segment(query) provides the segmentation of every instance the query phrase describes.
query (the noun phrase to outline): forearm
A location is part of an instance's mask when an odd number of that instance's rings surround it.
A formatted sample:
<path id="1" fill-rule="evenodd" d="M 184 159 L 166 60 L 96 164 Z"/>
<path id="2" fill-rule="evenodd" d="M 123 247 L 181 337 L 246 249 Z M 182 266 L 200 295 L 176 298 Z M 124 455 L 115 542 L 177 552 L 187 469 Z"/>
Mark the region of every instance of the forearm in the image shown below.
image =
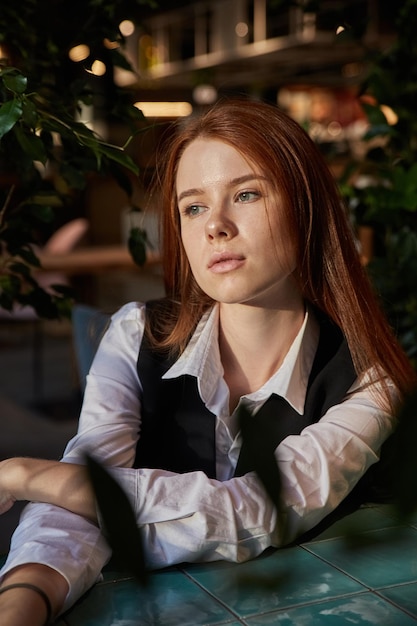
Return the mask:
<path id="1" fill-rule="evenodd" d="M 255 556 L 268 546 L 282 546 L 313 527 L 336 508 L 354 487 L 368 467 L 377 461 L 380 447 L 392 430 L 392 417 L 373 404 L 366 393 L 358 393 L 343 405 L 333 408 L 320 422 L 309 427 L 302 434 L 288 437 L 277 447 L 276 456 L 281 474 L 281 515 L 279 519 L 259 480 L 252 474 L 231 479 L 223 483 L 210 479 L 201 472 L 180 474 L 154 469 L 139 469 L 113 468 L 111 472 L 128 494 L 133 496 L 133 505 L 139 525 L 143 527 L 145 549 L 151 566 L 159 567 L 189 560 L 211 560 L 222 558 L 238 561 Z"/>
<path id="2" fill-rule="evenodd" d="M 34 626 L 42 626 L 45 622 L 47 615 L 47 606 L 41 594 L 30 588 L 22 587 L 14 587 L 0 593 L 0 610 L 2 626 L 26 626 L 30 624 Z M 29 583 L 42 591 L 49 598 L 52 616 L 56 616 L 62 608 L 68 591 L 68 585 L 64 577 L 52 568 L 38 564 L 29 564 L 15 568 L 6 575 L 0 586 L 0 590 L 12 585 Z"/>
<path id="3" fill-rule="evenodd" d="M 185 561 L 210 561 L 222 559 L 232 561 L 243 561 L 258 555 L 266 548 L 277 543 L 277 518 L 275 508 L 269 500 L 261 483 L 253 474 L 223 482 L 208 478 L 202 471 L 180 474 L 162 470 L 142 469 L 110 468 L 110 472 L 130 498 L 138 524 L 141 528 L 147 564 L 151 569 L 164 567 Z"/>
<path id="4" fill-rule="evenodd" d="M 97 519 L 94 495 L 88 475 L 86 466 L 39 459 L 21 458 L 14 458 L 0 463 L 0 490 L 3 500 L 23 500 L 53 504 L 94 521 Z"/>

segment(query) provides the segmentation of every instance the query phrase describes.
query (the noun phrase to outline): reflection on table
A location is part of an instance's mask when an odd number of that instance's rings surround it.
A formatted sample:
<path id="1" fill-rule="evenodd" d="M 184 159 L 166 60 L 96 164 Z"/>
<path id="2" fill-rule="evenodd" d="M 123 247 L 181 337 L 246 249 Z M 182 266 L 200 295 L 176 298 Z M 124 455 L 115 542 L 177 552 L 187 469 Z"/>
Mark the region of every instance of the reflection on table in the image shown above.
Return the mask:
<path id="1" fill-rule="evenodd" d="M 254 560 L 239 565 L 222 562 L 203 564 L 188 564 L 152 573 L 149 587 L 142 588 L 131 578 L 109 565 L 104 573 L 104 578 L 61 619 L 57 621 L 57 626 L 188 626 L 240 625 L 253 626 L 279 625 L 334 626 L 351 625 L 405 626 L 417 623 L 417 515 L 407 523 L 400 521 L 392 510 L 384 506 L 363 507 L 333 525 L 311 541 L 279 550 L 271 550 Z M 346 532 L 355 529 L 361 541 L 354 548 L 346 542 Z"/>

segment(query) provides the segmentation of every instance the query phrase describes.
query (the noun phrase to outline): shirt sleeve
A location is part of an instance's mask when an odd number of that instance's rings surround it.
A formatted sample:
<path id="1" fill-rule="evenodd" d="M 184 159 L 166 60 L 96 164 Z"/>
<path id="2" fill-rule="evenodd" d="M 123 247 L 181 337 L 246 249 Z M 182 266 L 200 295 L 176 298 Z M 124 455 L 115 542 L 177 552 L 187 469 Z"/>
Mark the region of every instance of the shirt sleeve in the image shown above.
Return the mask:
<path id="1" fill-rule="evenodd" d="M 179 475 L 162 470 L 140 469 L 135 471 L 116 468 L 112 470 L 114 476 L 125 490 L 131 494 L 138 522 L 142 529 L 149 566 L 155 568 L 184 561 L 208 561 L 222 559 L 239 562 L 256 556 L 269 546 L 281 547 L 313 527 L 337 507 L 353 488 L 369 467 L 379 459 L 380 448 L 394 428 L 394 418 L 375 401 L 375 388 L 357 388 L 340 404 L 331 408 L 319 422 L 308 427 L 299 435 L 287 437 L 275 450 L 282 480 L 282 515 L 278 526 L 276 512 L 258 479 L 253 473 L 221 482 L 208 478 L 202 471 Z"/>
<path id="2" fill-rule="evenodd" d="M 86 453 L 92 454 L 106 464 L 129 468 L 133 462 L 140 424 L 140 388 L 136 367 L 138 352 L 142 338 L 144 323 L 144 305 L 129 302 L 113 316 L 110 325 L 101 341 L 89 373 L 77 435 L 67 445 L 62 461 L 74 463 L 84 463 Z M 89 588 L 96 582 L 103 567 L 110 557 L 110 551 L 97 525 L 64 509 L 46 504 L 29 504 L 24 510 L 19 524 L 13 536 L 8 557 L 0 576 L 19 565 L 32 562 L 45 564 L 61 573 L 68 582 L 70 590 L 64 608 L 68 608 Z"/>
<path id="3" fill-rule="evenodd" d="M 63 461 L 74 463 L 84 463 L 86 454 L 93 454 L 95 458 L 108 465 L 131 467 L 134 461 L 136 445 L 140 428 L 140 398 L 142 390 L 137 371 L 137 359 L 142 339 L 145 319 L 145 306 L 137 303 L 129 303 L 123 307 L 113 316 L 109 327 L 102 339 L 87 377 L 87 381 L 77 434 L 69 443 L 64 452 Z"/>

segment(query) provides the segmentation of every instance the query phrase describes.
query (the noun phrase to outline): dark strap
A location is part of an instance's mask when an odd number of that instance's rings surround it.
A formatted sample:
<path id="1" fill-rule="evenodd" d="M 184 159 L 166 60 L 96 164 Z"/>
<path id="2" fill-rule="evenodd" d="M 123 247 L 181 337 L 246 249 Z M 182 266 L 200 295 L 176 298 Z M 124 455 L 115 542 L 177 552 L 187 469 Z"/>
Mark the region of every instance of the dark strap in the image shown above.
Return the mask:
<path id="1" fill-rule="evenodd" d="M 265 434 L 265 438 L 271 451 L 275 450 L 279 443 L 288 436 L 300 434 L 303 429 L 309 425 L 318 421 L 330 407 L 341 402 L 356 378 L 355 371 L 347 344 L 339 328 L 321 315 L 317 313 L 320 325 L 320 336 L 317 350 L 308 382 L 304 412 L 302 416 L 283 398 L 273 393 L 254 417 L 259 428 Z M 243 443 L 235 474 L 237 476 L 242 475 L 252 470 L 251 462 L 245 442 Z"/>
<path id="2" fill-rule="evenodd" d="M 141 402 L 141 430 L 136 452 L 135 467 L 147 467 L 165 469 L 179 473 L 202 470 L 210 477 L 215 477 L 215 416 L 206 408 L 199 395 L 196 377 L 184 376 L 174 379 L 163 380 L 162 377 L 175 361 L 177 356 L 154 350 L 145 335 L 140 350 L 138 360 L 138 372 L 143 390 Z M 158 302 L 147 303 L 147 309 L 152 310 L 152 316 L 157 314 Z"/>

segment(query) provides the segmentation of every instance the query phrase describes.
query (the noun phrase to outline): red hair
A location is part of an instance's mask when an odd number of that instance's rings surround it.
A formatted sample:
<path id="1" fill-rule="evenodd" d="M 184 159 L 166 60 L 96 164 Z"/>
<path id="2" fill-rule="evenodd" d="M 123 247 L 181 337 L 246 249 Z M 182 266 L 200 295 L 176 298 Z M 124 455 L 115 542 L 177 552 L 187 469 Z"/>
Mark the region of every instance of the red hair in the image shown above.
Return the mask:
<path id="1" fill-rule="evenodd" d="M 200 116 L 193 118 L 174 135 L 161 166 L 162 178 L 162 211 L 163 263 L 167 294 L 177 305 L 173 318 L 168 311 L 160 319 L 160 328 L 169 328 L 161 345 L 180 351 L 185 347 L 200 317 L 212 302 L 195 282 L 182 244 L 176 194 L 176 175 L 179 161 L 186 147 L 197 138 L 210 138 L 226 142 L 255 164 L 272 183 L 284 201 L 291 236 L 294 242 L 297 258 L 296 278 L 304 298 L 326 314 L 340 327 L 347 340 L 358 376 L 373 366 L 389 375 L 401 393 L 406 393 L 414 382 L 414 371 L 399 345 L 381 310 L 366 273 L 360 262 L 352 229 L 335 180 L 321 154 L 306 132 L 291 118 L 275 106 L 251 100 L 233 100 L 219 103 Z"/>

